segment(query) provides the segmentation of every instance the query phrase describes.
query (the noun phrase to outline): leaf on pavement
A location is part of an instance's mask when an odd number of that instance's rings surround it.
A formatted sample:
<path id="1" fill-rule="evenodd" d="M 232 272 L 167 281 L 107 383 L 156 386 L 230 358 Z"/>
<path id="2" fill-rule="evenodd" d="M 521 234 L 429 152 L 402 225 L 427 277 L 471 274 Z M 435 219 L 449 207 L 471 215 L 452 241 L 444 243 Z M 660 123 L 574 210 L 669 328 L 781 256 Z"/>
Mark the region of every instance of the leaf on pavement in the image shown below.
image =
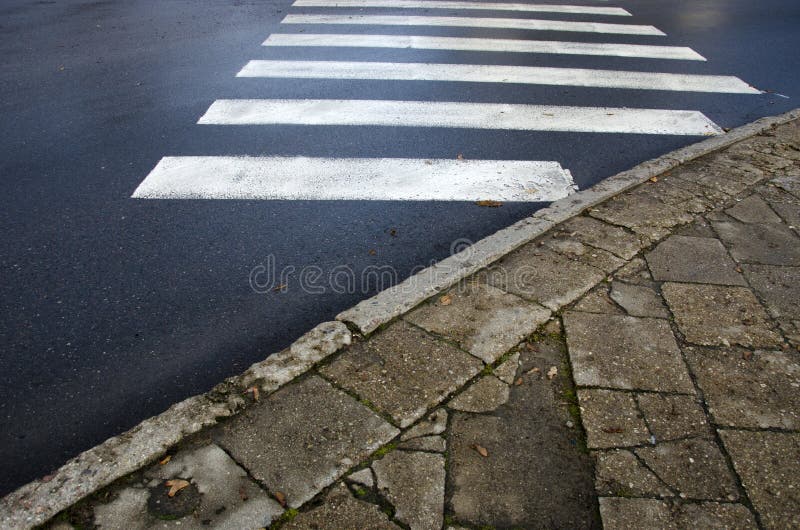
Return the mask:
<path id="1" fill-rule="evenodd" d="M 260 395 L 259 388 L 256 386 L 252 386 L 246 390 L 247 393 L 251 393 L 252 394 L 255 401 L 259 401 Z"/>
<path id="2" fill-rule="evenodd" d="M 502 206 L 503 203 L 499 201 L 489 200 L 480 200 L 475 202 L 477 205 L 483 207 L 494 207 L 494 208 Z"/>
<path id="3" fill-rule="evenodd" d="M 451 304 L 452 302 L 452 296 L 449 294 L 447 294 L 440 297 L 439 301 L 441 306 L 447 306 Z"/>
<path id="4" fill-rule="evenodd" d="M 558 373 L 558 371 L 557 367 L 553 366 L 551 366 L 546 375 L 549 380 L 552 380 Z"/>
<path id="5" fill-rule="evenodd" d="M 483 458 L 488 457 L 488 450 L 485 448 L 477 444 L 473 444 L 472 447 L 475 451 L 479 453 Z"/>
<path id="6" fill-rule="evenodd" d="M 464 157 L 462 153 L 458 153 L 457 158 L 459 160 L 463 160 L 464 158 Z"/>
<path id="7" fill-rule="evenodd" d="M 172 456 L 170 455 L 166 455 L 163 459 L 158 462 L 160 466 L 161 465 L 165 465 L 171 460 Z"/>
<path id="8" fill-rule="evenodd" d="M 282 507 L 286 507 L 286 498 L 285 494 L 279 491 L 275 491 L 274 494 L 275 499 L 277 500 Z"/>
<path id="9" fill-rule="evenodd" d="M 173 479 L 165 482 L 165 486 L 170 488 L 168 494 L 167 492 L 168 497 L 173 497 L 181 490 L 189 486 L 191 484 L 187 481 L 182 479 Z"/>

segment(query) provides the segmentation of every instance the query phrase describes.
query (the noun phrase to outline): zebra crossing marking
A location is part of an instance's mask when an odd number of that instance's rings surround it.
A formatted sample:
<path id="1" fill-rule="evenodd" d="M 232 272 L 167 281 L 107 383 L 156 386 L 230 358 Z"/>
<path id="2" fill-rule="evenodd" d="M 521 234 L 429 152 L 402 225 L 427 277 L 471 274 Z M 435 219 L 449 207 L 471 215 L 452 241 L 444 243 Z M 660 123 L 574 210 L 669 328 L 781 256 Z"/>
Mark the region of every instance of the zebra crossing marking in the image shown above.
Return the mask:
<path id="1" fill-rule="evenodd" d="M 479 38 L 390 35 L 310 34 L 278 34 L 271 35 L 263 42 L 263 46 L 287 47 L 350 47 L 474 51 L 510 53 L 529 53 L 628 57 L 674 60 L 706 61 L 704 57 L 688 47 L 606 43 L 595 43 Z"/>
<path id="2" fill-rule="evenodd" d="M 291 6 L 296 7 L 334 7 L 338 8 L 357 7 L 408 9 L 454 9 L 532 12 L 602 15 L 609 16 L 632 16 L 629 12 L 622 8 L 573 5 L 508 3 L 465 1 L 437 0 L 297 0 Z"/>
<path id="3" fill-rule="evenodd" d="M 557 162 L 545 161 L 445 160 L 362 158 L 258 157 L 201 156 L 197 157 L 164 157 L 133 193 L 133 198 L 166 199 L 352 200 L 377 200 L 464 201 L 493 200 L 527 202 L 553 201 L 568 195 L 575 190 L 571 174 Z"/>
<path id="4" fill-rule="evenodd" d="M 614 24 L 608 23 L 529 19 L 429 16 L 414 15 L 404 16 L 382 15 L 335 15 L 289 14 L 282 20 L 283 24 L 362 25 L 469 27 L 550 31 L 578 32 L 658 36 L 663 36 L 666 34 L 651 25 Z"/>
<path id="5" fill-rule="evenodd" d="M 525 84 L 672 91 L 756 94 L 761 92 L 736 77 L 610 70 L 494 65 L 418 63 L 320 61 L 253 60 L 247 63 L 236 76 L 241 77 L 272 78 L 300 78 L 362 80 L 398 80 Z"/>
<path id="6" fill-rule="evenodd" d="M 241 100 L 216 100 L 199 120 L 197 124 L 224 125 L 265 125 L 269 124 L 363 126 L 423 127 L 444 128 L 499 129 L 513 130 L 686 135 L 706 135 L 723 134 L 722 130 L 700 112 L 687 110 L 674 110 L 528 105 L 516 104 L 408 101 L 312 99 L 293 100 L 241 99 Z"/>

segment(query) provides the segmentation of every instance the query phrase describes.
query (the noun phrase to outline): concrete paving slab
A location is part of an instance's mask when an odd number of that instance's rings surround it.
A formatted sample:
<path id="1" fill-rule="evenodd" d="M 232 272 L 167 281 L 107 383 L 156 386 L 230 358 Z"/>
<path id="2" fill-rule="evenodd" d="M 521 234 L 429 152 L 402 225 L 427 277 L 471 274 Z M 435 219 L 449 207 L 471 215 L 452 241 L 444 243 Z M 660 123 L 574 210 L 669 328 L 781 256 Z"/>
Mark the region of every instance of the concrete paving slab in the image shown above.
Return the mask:
<path id="1" fill-rule="evenodd" d="M 587 437 L 587 444 L 589 448 L 608 448 L 634 446 L 650 443 L 650 433 L 631 393 L 599 389 L 578 389 L 578 395 L 582 420 Z"/>
<path id="2" fill-rule="evenodd" d="M 720 241 L 712 238 L 703 238 L 672 235 L 661 243 L 651 252 L 646 255 L 648 264 L 655 280 L 660 281 L 719 284 L 724 285 L 747 285 L 744 277 L 736 270 L 737 264 L 733 261 Z"/>
<path id="3" fill-rule="evenodd" d="M 355 499 L 344 484 L 339 483 L 325 497 L 320 505 L 300 514 L 280 528 L 287 530 L 332 530 L 351 529 L 397 530 L 401 528 L 390 521 L 377 505 Z"/>
<path id="4" fill-rule="evenodd" d="M 474 413 L 491 412 L 507 402 L 510 392 L 508 384 L 504 383 L 496 377 L 490 375 L 481 378 L 475 383 L 459 394 L 454 397 L 447 405 L 452 409 Z"/>
<path id="5" fill-rule="evenodd" d="M 732 207 L 725 210 L 727 214 L 743 223 L 781 223 L 782 219 L 778 216 L 762 198 L 757 195 L 752 195 L 742 200 Z"/>
<path id="6" fill-rule="evenodd" d="M 663 301 L 656 291 L 650 286 L 631 284 L 615 280 L 612 284 L 612 288 L 610 292 L 610 298 L 625 310 L 629 315 L 639 317 L 668 318 L 669 314 Z"/>
<path id="7" fill-rule="evenodd" d="M 596 478 L 595 485 L 598 495 L 631 497 L 642 496 L 650 497 L 654 496 L 669 497 L 674 495 L 658 477 L 643 465 L 633 452 L 623 449 L 616 449 L 608 451 L 595 451 L 593 454 L 595 458 L 595 470 Z"/>
<path id="8" fill-rule="evenodd" d="M 432 412 L 424 419 L 401 435 L 401 440 L 405 441 L 413 438 L 440 434 L 444 433 L 447 425 L 448 416 L 448 412 L 442 408 Z"/>
<path id="9" fill-rule="evenodd" d="M 694 393 L 694 389 L 674 337 L 667 321 L 658 319 L 584 313 L 570 311 L 563 316 L 575 383 L 580 386 L 597 386 L 609 388 L 648 390 L 670 392 Z"/>
<path id="10" fill-rule="evenodd" d="M 773 317 L 779 320 L 795 320 L 800 319 L 800 268 L 763 265 L 744 265 L 743 268 L 746 276 L 751 285 L 758 295 L 766 304 L 768 310 Z"/>
<path id="11" fill-rule="evenodd" d="M 378 489 L 394 507 L 396 519 L 413 530 L 424 530 L 441 528 L 443 521 L 445 486 L 445 460 L 442 455 L 420 452 L 393 451 L 371 465 L 376 475 Z"/>
<path id="12" fill-rule="evenodd" d="M 407 427 L 424 415 L 426 411 L 440 403 L 451 393 L 462 386 L 482 369 L 483 363 L 475 357 L 444 342 L 435 339 L 418 328 L 401 321 L 391 325 L 365 342 L 357 343 L 330 364 L 320 370 L 326 377 L 371 403 L 379 410 L 388 415 L 401 427 Z"/>
<path id="13" fill-rule="evenodd" d="M 779 335 L 775 332 L 767 314 L 751 291 L 747 288 L 677 283 L 667 283 L 662 286 L 662 292 L 674 316 L 680 330 L 689 342 L 700 345 L 713 345 L 726 346 L 737 344 L 747 347 L 774 347 L 781 343 Z"/>
<path id="14" fill-rule="evenodd" d="M 468 282 L 425 304 L 405 316 L 405 320 L 413 323 L 427 330 L 455 340 L 460 346 L 490 365 L 512 348 L 524 338 L 532 333 L 549 318 L 550 313 L 548 309 L 486 284 Z"/>
<path id="15" fill-rule="evenodd" d="M 745 489 L 756 510 L 760 515 L 764 527 L 769 529 L 800 528 L 800 511 L 796 510 L 800 503 L 800 434 L 763 431 L 759 432 L 727 430 L 720 430 L 719 433 Z"/>
<path id="16" fill-rule="evenodd" d="M 578 298 L 603 279 L 606 275 L 603 271 L 562 255 L 550 249 L 543 248 L 534 242 L 519 249 L 488 270 L 489 283 L 504 290 L 535 301 L 554 311 Z"/>
<path id="17" fill-rule="evenodd" d="M 214 437 L 218 443 L 273 493 L 280 492 L 285 495 L 288 505 L 297 508 L 342 476 L 348 469 L 396 436 L 400 432 L 371 410 L 317 376 L 312 376 L 283 388 L 224 425 Z"/>
<path id="18" fill-rule="evenodd" d="M 568 237 L 564 238 L 559 237 L 542 238 L 544 246 L 562 254 L 573 260 L 580 261 L 608 273 L 612 272 L 622 266 L 625 262 L 624 260 L 607 251 L 584 244 L 577 240 Z"/>
<path id="19" fill-rule="evenodd" d="M 640 409 L 643 414 L 650 431 L 658 442 L 694 436 L 709 436 L 713 433 L 706 419 L 705 413 L 696 397 L 692 396 L 643 393 L 637 395 L 636 399 Z"/>
<path id="20" fill-rule="evenodd" d="M 407 450 L 418 451 L 437 452 L 442 453 L 446 451 L 446 442 L 444 438 L 440 436 L 428 436 L 422 437 L 413 438 L 409 440 L 400 442 L 397 448 Z"/>
<path id="21" fill-rule="evenodd" d="M 155 465 L 144 473 L 145 478 L 161 481 L 178 478 L 189 480 L 196 485 L 201 497 L 200 503 L 193 515 L 194 522 L 223 527 L 250 527 L 257 528 L 267 526 L 281 515 L 284 509 L 247 476 L 247 472 L 241 467 L 217 445 L 212 444 L 197 449 L 181 451 L 176 454 L 164 465 Z M 186 527 L 187 521 L 182 521 L 182 526 Z"/>
<path id="22" fill-rule="evenodd" d="M 609 285 L 603 282 L 583 296 L 571 309 L 580 312 L 609 314 L 620 315 L 625 315 L 625 311 L 611 299 Z"/>
<path id="23" fill-rule="evenodd" d="M 682 498 L 730 501 L 736 501 L 739 497 L 736 481 L 721 451 L 713 441 L 702 438 L 691 438 L 682 440 L 662 442 L 653 447 L 635 448 L 636 455 L 667 484 L 678 492 Z"/>
<path id="24" fill-rule="evenodd" d="M 452 489 L 451 505 L 456 520 L 471 527 L 534 528 L 544 525 L 556 528 L 599 528 L 599 522 L 594 519 L 595 503 L 591 462 L 588 456 L 579 450 L 577 430 L 566 426 L 572 419 L 564 399 L 564 374 L 560 373 L 551 380 L 534 376 L 530 371 L 536 367 L 542 374 L 551 366 L 560 366 L 564 359 L 563 346 L 550 338 L 534 343 L 535 351 L 526 348 L 521 354 L 520 384 L 512 385 L 508 403 L 491 414 L 454 413 L 448 438 L 449 456 L 449 483 Z M 475 449 L 476 445 L 486 449 L 487 457 L 483 456 Z"/>
<path id="25" fill-rule="evenodd" d="M 771 428 L 800 429 L 800 364 L 797 357 L 781 352 L 750 351 L 741 349 L 717 349 L 689 347 L 685 349 L 686 357 L 708 404 L 709 409 L 717 425 L 745 428 Z"/>
<path id="26" fill-rule="evenodd" d="M 503 363 L 493 370 L 493 375 L 507 384 L 513 383 L 516 377 L 520 361 L 520 353 L 514 353 Z"/>
<path id="27" fill-rule="evenodd" d="M 758 526 L 752 514 L 745 506 L 738 504 L 707 502 L 672 505 L 664 501 L 653 499 L 635 499 L 606 497 L 600 499 L 600 508 L 605 530 L 628 530 L 632 528 L 646 528 L 654 530 L 678 530 L 688 528 L 698 528 L 718 530 L 756 530 Z"/>
<path id="28" fill-rule="evenodd" d="M 800 238 L 788 226 L 780 224 L 752 224 L 721 222 L 715 222 L 711 224 L 723 240 L 727 244 L 734 259 L 742 263 L 751 263 L 771 265 L 800 266 Z"/>
<path id="29" fill-rule="evenodd" d="M 629 260 L 638 253 L 642 246 L 640 238 L 634 234 L 620 227 L 609 224 L 588 216 L 580 216 L 569 220 L 558 227 L 560 232 L 565 232 L 586 244 L 608 251 L 625 260 Z"/>

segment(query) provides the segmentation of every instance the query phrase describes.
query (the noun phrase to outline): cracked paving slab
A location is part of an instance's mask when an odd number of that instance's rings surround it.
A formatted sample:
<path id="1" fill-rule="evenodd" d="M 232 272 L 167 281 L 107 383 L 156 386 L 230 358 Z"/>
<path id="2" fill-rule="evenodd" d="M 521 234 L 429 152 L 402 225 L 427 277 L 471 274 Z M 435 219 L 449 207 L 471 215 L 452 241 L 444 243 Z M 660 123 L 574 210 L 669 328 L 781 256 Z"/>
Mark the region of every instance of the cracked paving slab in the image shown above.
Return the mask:
<path id="1" fill-rule="evenodd" d="M 285 387 L 222 426 L 214 436 L 215 440 L 272 492 L 282 492 L 290 507 L 299 507 L 342 476 L 347 470 L 396 436 L 400 432 L 365 406 L 317 376 L 312 376 Z"/>

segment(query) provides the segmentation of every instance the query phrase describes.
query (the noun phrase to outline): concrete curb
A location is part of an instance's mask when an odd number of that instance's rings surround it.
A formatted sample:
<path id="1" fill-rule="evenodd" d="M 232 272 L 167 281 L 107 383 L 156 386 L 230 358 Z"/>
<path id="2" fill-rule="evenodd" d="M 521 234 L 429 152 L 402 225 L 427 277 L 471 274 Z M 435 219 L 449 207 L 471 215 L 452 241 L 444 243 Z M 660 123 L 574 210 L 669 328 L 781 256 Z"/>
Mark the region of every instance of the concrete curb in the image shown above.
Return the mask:
<path id="1" fill-rule="evenodd" d="M 431 296 L 446 289 L 510 252 L 544 233 L 556 224 L 564 221 L 608 199 L 679 165 L 761 133 L 800 117 L 800 108 L 777 116 L 764 118 L 732 130 L 724 135 L 714 137 L 674 151 L 608 178 L 590 188 L 556 201 L 533 215 L 487 237 L 396 285 L 338 314 L 336 319 L 351 324 L 364 334 L 368 334 L 414 307 Z"/>
<path id="2" fill-rule="evenodd" d="M 682 163 L 725 147 L 800 117 L 800 109 L 775 117 L 762 119 L 728 133 L 673 152 L 614 176 L 593 187 L 556 202 L 532 216 L 486 238 L 395 286 L 336 316 L 339 321 L 322 323 L 303 336 L 288 348 L 254 365 L 241 375 L 227 379 L 209 392 L 180 402 L 159 415 L 144 421 L 126 433 L 112 438 L 71 460 L 52 475 L 26 485 L 0 500 L 0 528 L 27 528 L 45 522 L 64 509 L 120 478 L 158 459 L 168 449 L 187 437 L 245 409 L 256 397 L 254 387 L 266 395 L 277 390 L 351 342 L 352 336 L 345 323 L 351 324 L 363 333 L 368 334 L 409 310 L 434 294 L 447 288 L 542 234 L 560 222 L 579 214 L 587 209 Z"/>

